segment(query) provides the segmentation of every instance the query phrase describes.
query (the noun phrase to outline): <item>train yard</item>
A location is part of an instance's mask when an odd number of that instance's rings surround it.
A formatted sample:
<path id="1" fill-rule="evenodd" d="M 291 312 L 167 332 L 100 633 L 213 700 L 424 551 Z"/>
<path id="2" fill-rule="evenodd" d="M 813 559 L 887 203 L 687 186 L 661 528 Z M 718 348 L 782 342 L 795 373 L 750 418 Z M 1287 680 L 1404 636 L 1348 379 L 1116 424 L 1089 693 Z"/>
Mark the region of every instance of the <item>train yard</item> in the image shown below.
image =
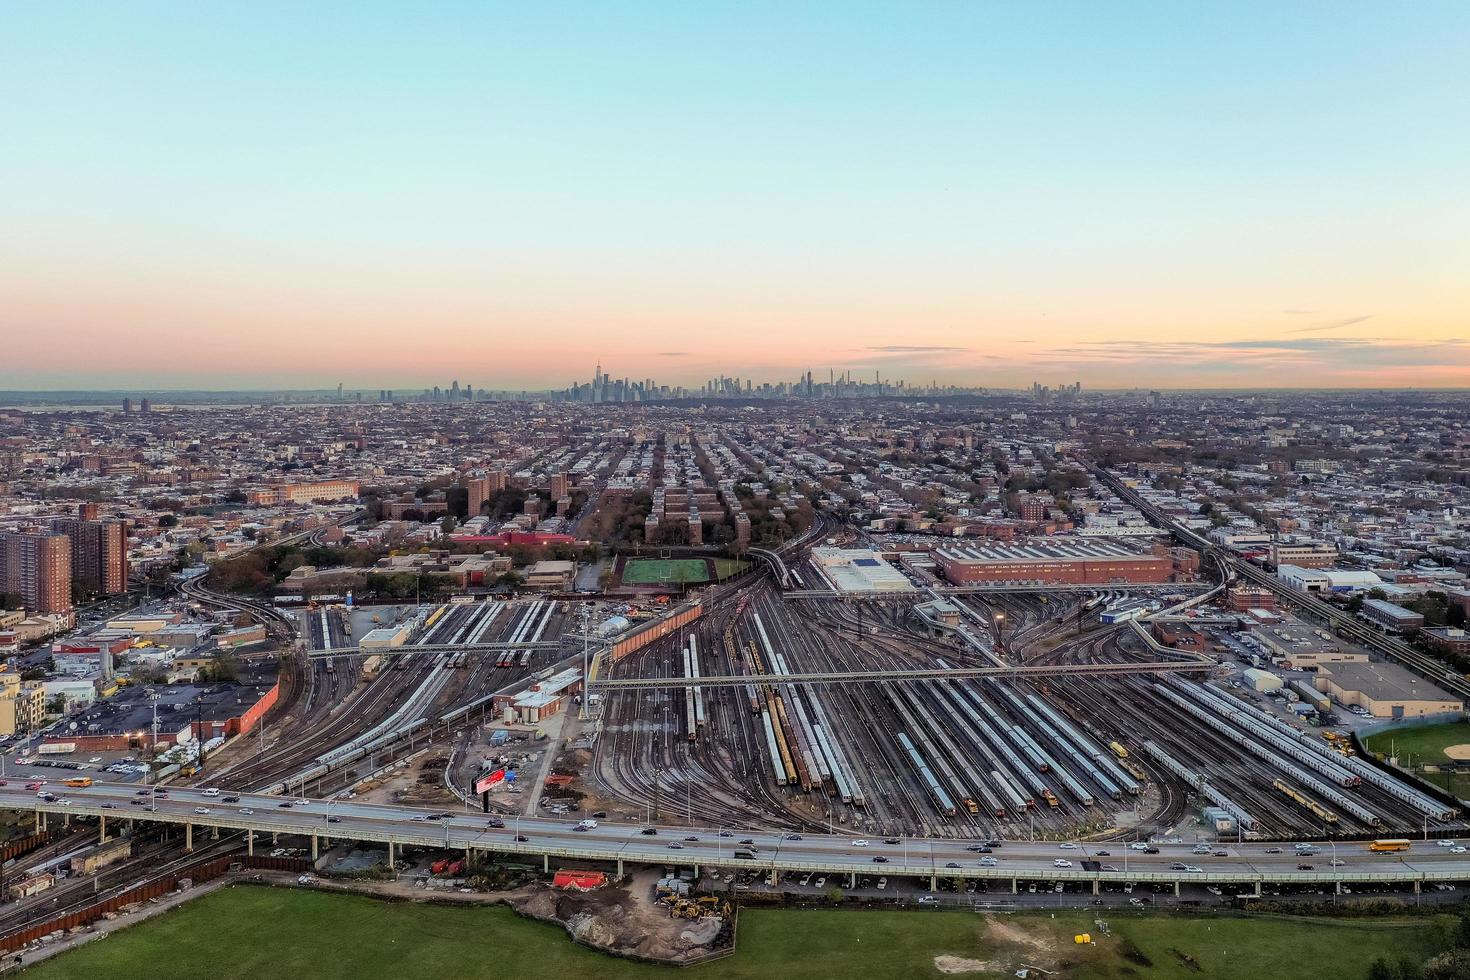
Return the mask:
<path id="1" fill-rule="evenodd" d="M 660 793 L 666 805 L 696 824 L 730 819 L 754 826 L 847 827 L 866 833 L 943 837 L 1128 838 L 1173 832 L 1183 825 L 1204 836 L 1199 810 L 1210 805 L 1229 817 L 1232 836 L 1356 835 L 1464 827 L 1454 808 L 1229 692 L 1228 686 L 1145 672 L 1096 678 L 890 680 L 838 685 L 780 683 L 787 674 L 1017 664 L 1142 663 L 1155 655 L 1128 626 L 1100 624 L 1097 610 L 1122 597 L 1108 594 L 950 596 L 959 613 L 959 630 L 939 641 L 903 600 L 833 601 L 785 599 L 775 590 L 758 588 L 721 602 L 694 624 L 617 662 L 607 677 L 680 676 L 689 686 L 654 690 L 609 689 L 587 781 L 636 812 Z M 697 687 L 700 676 L 750 676 L 742 686 Z"/>

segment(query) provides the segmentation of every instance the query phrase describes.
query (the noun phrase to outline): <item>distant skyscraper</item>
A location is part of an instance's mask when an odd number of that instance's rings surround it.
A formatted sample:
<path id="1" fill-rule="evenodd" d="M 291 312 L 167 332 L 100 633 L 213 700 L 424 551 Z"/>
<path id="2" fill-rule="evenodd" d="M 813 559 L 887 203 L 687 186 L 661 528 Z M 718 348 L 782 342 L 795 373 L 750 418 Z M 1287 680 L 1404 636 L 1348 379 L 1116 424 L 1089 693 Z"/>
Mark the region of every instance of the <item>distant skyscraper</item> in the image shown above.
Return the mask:
<path id="1" fill-rule="evenodd" d="M 132 402 L 131 398 L 124 398 L 122 402 L 122 410 L 125 414 L 132 412 Z"/>

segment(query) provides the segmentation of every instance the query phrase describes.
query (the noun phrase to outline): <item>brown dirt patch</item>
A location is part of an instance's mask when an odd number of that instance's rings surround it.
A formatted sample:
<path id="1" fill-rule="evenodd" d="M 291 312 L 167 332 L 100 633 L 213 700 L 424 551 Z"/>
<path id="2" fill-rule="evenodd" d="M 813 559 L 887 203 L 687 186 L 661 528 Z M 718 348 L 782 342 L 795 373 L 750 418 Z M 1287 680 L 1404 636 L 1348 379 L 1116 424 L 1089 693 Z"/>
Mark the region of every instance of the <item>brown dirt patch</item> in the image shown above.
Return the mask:
<path id="1" fill-rule="evenodd" d="M 1451 759 L 1458 760 L 1470 760 L 1470 743 L 1460 743 L 1460 744 L 1449 746 L 1443 750 L 1445 755 Z"/>

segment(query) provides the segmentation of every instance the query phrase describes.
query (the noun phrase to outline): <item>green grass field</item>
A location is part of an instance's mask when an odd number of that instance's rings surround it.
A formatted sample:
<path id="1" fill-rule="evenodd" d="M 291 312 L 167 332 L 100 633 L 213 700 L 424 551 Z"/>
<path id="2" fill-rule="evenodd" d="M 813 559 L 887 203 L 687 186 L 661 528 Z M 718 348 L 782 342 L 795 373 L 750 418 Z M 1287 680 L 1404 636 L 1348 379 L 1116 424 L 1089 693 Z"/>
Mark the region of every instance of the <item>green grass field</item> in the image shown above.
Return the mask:
<path id="1" fill-rule="evenodd" d="M 1021 963 L 1050 964 L 1058 977 L 1080 980 L 1204 977 L 1220 980 L 1257 980 L 1264 976 L 1361 980 L 1373 955 L 1421 959 L 1433 952 L 1433 934 L 1443 931 L 1431 920 L 1292 921 L 1170 916 L 1110 918 L 1113 933 L 1089 948 L 1072 945 L 1075 931 L 1097 932 L 1088 913 L 1070 912 L 987 917 L 964 912 L 898 912 L 749 910 L 742 913 L 739 948 L 734 956 L 693 969 L 689 976 L 720 980 L 825 980 L 835 976 L 878 980 L 940 977 L 933 958 L 941 953 L 983 961 L 991 970 L 957 974 L 974 978 L 1007 975 Z M 552 976 L 611 978 L 667 978 L 669 969 L 617 959 L 575 946 L 558 927 L 525 920 L 501 906 L 448 907 L 389 902 L 293 889 L 237 886 L 220 890 L 154 919 L 39 965 L 26 973 L 40 980 L 105 977 L 109 980 L 257 980 L 264 977 L 425 980 Z"/>
<path id="2" fill-rule="evenodd" d="M 625 562 L 622 571 L 622 582 L 629 585 L 700 584 L 709 581 L 708 567 L 705 559 L 630 559 Z"/>
<path id="3" fill-rule="evenodd" d="M 1446 747 L 1463 744 L 1470 744 L 1470 722 L 1459 721 L 1435 725 L 1406 728 L 1382 733 L 1367 740 L 1367 746 L 1372 752 L 1388 755 L 1392 752 L 1397 753 L 1401 764 L 1407 766 L 1411 758 L 1414 766 L 1425 764 L 1439 764 L 1451 761 L 1443 752 Z"/>

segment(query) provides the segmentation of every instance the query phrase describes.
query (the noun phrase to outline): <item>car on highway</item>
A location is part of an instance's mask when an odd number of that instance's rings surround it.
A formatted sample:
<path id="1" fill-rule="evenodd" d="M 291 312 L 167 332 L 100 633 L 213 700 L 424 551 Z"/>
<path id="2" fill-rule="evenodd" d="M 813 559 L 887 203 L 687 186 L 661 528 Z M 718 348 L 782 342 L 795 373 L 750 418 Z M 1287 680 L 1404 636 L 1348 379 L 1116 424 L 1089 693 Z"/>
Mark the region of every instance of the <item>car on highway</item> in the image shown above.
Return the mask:
<path id="1" fill-rule="evenodd" d="M 639 831 L 640 834 L 646 836 L 656 836 L 658 832 L 656 827 L 646 827 Z M 503 822 L 499 825 L 503 826 Z"/>
<path id="2" fill-rule="evenodd" d="M 1094 856 L 1110 856 L 1110 851 L 1106 850 L 1098 850 L 1094 852 Z"/>
<path id="3" fill-rule="evenodd" d="M 1448 849 L 1450 853 L 1459 854 L 1466 853 L 1468 848 L 1459 844 Z"/>
<path id="4" fill-rule="evenodd" d="M 946 868 L 953 869 L 958 869 L 962 866 L 956 862 L 949 862 L 946 864 Z"/>
<path id="5" fill-rule="evenodd" d="M 1309 871 L 1314 869 L 1313 865 L 1309 863 L 1300 863 L 1296 866 L 1298 870 Z"/>
<path id="6" fill-rule="evenodd" d="M 802 835 L 793 833 L 784 835 L 783 839 L 789 841 L 799 841 L 803 840 Z"/>
<path id="7" fill-rule="evenodd" d="M 59 805 L 66 806 L 72 806 L 72 800 L 63 798 L 57 801 Z"/>
<path id="8" fill-rule="evenodd" d="M 694 835 L 690 835 L 683 838 L 684 841 L 689 842 L 698 842 L 699 838 Z"/>
<path id="9" fill-rule="evenodd" d="M 1187 866 L 1181 862 L 1174 862 L 1169 865 L 1169 870 L 1176 871 L 1185 871 Z"/>
<path id="10" fill-rule="evenodd" d="M 902 843 L 901 839 L 897 838 L 885 838 L 885 844 L 892 845 L 898 845 Z"/>
<path id="11" fill-rule="evenodd" d="M 231 794 L 222 797 L 220 802 L 227 803 L 236 803 L 240 802 L 240 796 L 236 794 Z"/>
<path id="12" fill-rule="evenodd" d="M 851 842 L 852 846 L 859 847 L 865 847 L 869 846 L 869 841 L 865 839 L 856 839 Z"/>
<path id="13" fill-rule="evenodd" d="M 1447 848 L 1457 846 L 1458 842 L 1453 839 L 1442 839 L 1437 842 L 1438 846 Z"/>
<path id="14" fill-rule="evenodd" d="M 1147 843 L 1135 841 L 1128 844 L 1129 849 L 1140 851 L 1146 850 L 1149 845 Z"/>
<path id="15" fill-rule="evenodd" d="M 992 856 L 981 857 L 978 863 L 983 867 L 996 867 L 999 860 Z"/>
<path id="16" fill-rule="evenodd" d="M 528 838 L 524 835 L 517 834 L 514 841 L 522 843 L 528 842 Z"/>
<path id="17" fill-rule="evenodd" d="M 1115 866 L 1110 864 L 1103 864 L 1100 869 L 1105 872 L 1118 872 L 1119 869 Z"/>
<path id="18" fill-rule="evenodd" d="M 134 798 L 129 801 L 130 805 L 137 806 L 148 806 L 148 804 L 145 800 L 138 798 Z"/>
<path id="19" fill-rule="evenodd" d="M 207 807 L 202 806 L 198 806 L 194 808 L 194 812 L 198 814 L 209 814 L 211 810 Z"/>
<path id="20" fill-rule="evenodd" d="M 750 838 L 745 838 L 739 842 L 746 845 L 755 846 L 755 841 Z"/>
<path id="21" fill-rule="evenodd" d="M 1212 852 L 1212 856 L 1220 858 L 1224 858 L 1229 856 L 1227 851 L 1223 850 L 1216 850 Z"/>
<path id="22" fill-rule="evenodd" d="M 293 802 L 288 800 L 287 801 L 283 801 L 277 804 L 278 808 L 293 808 Z M 423 819 L 417 817 L 415 819 Z"/>
<path id="23" fill-rule="evenodd" d="M 201 795 L 208 797 L 217 797 L 221 795 L 221 791 L 217 788 L 207 788 L 202 791 Z"/>
<path id="24" fill-rule="evenodd" d="M 684 845 L 677 841 L 672 841 L 667 846 L 668 849 L 683 849 Z"/>
<path id="25" fill-rule="evenodd" d="M 326 818 L 328 823 L 341 823 L 341 817 L 336 815 L 330 815 Z"/>
<path id="26" fill-rule="evenodd" d="M 105 809 L 117 809 L 117 804 L 109 802 L 105 802 L 100 805 L 100 808 Z"/>
<path id="27" fill-rule="evenodd" d="M 249 816 L 254 814 L 254 810 L 248 807 L 244 807 L 239 809 L 239 814 Z"/>
<path id="28" fill-rule="evenodd" d="M 1071 861 L 1063 858 L 1058 858 L 1054 860 L 1053 865 L 1056 868 L 1071 868 L 1073 865 Z"/>
<path id="29" fill-rule="evenodd" d="M 487 827 L 492 828 L 504 828 L 505 824 L 504 820 L 492 816 L 487 822 Z"/>
<path id="30" fill-rule="evenodd" d="M 729 838 L 734 836 L 732 832 L 726 830 L 722 830 L 718 832 L 718 836 L 722 838 Z"/>
<path id="31" fill-rule="evenodd" d="M 966 847 L 966 850 L 970 852 L 985 854 L 992 853 L 992 848 L 986 845 L 974 844 Z"/>
<path id="32" fill-rule="evenodd" d="M 1345 866 L 1347 863 L 1345 860 L 1337 858 L 1333 858 L 1329 862 L 1330 866 L 1337 867 Z"/>
<path id="33" fill-rule="evenodd" d="M 1061 849 L 1074 850 L 1079 848 L 1078 843 L 1068 841 L 1066 842 L 1062 842 L 1058 845 Z"/>
<path id="34" fill-rule="evenodd" d="M 1283 849 L 1279 847 L 1269 847 L 1265 849 L 1264 853 L 1270 855 L 1278 855 L 1283 853 Z"/>
<path id="35" fill-rule="evenodd" d="M 1152 855 L 1160 853 L 1160 848 L 1153 846 L 1145 847 L 1143 853 Z"/>
<path id="36" fill-rule="evenodd" d="M 1193 865 L 1185 865 L 1183 869 L 1186 873 L 1203 873 L 1203 869 L 1201 867 Z"/>
<path id="37" fill-rule="evenodd" d="M 875 863 L 888 863 L 888 858 L 882 855 L 876 855 L 871 859 Z"/>

